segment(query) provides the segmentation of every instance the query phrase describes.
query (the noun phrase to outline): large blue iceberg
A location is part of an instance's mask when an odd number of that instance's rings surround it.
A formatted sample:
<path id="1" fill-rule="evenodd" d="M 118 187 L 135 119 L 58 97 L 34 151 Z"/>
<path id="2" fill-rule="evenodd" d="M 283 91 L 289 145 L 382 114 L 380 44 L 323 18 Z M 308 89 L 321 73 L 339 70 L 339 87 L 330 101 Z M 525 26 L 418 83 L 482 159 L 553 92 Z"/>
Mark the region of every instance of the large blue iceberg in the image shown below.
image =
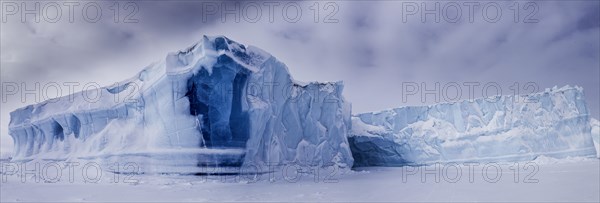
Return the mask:
<path id="1" fill-rule="evenodd" d="M 225 37 L 204 37 L 201 41 L 185 50 L 168 54 L 167 58 L 145 68 L 135 77 L 106 88 L 90 90 L 28 106 L 12 112 L 9 130 L 15 144 L 13 160 L 93 158 L 129 159 L 147 163 L 154 168 L 164 166 L 194 167 L 203 165 L 238 166 L 245 164 L 285 165 L 291 163 L 322 166 L 352 167 L 353 161 L 346 136 L 350 128 L 351 108 L 342 96 L 343 84 L 339 82 L 317 83 L 302 83 L 294 81 L 285 65 L 269 54 L 258 48 L 237 43 Z"/>
<path id="2" fill-rule="evenodd" d="M 9 132 L 15 143 L 13 161 L 88 159 L 139 163 L 149 172 L 197 172 L 200 165 L 219 168 L 251 166 L 258 172 L 270 170 L 270 166 L 282 166 L 290 164 L 327 167 L 331 166 L 348 169 L 354 166 L 395 166 L 427 164 L 437 162 L 502 161 L 532 160 L 541 155 L 554 157 L 577 156 L 595 156 L 598 146 L 598 121 L 591 120 L 581 88 L 567 86 L 525 96 L 501 96 L 427 106 L 405 107 L 351 116 L 351 108 L 342 95 L 343 82 L 305 83 L 294 81 L 285 65 L 261 49 L 237 43 L 225 37 L 204 37 L 200 42 L 184 50 L 168 54 L 166 58 L 147 67 L 134 77 L 108 87 L 89 90 L 18 109 L 11 113 Z"/>
<path id="3" fill-rule="evenodd" d="M 499 96 L 452 103 L 445 103 L 428 106 L 412 106 L 356 115 L 352 119 L 353 128 L 349 135 L 349 140 L 355 161 L 355 166 L 386 166 L 419 165 L 440 162 L 505 161 L 519 161 L 532 160 L 541 155 L 558 158 L 569 156 L 595 156 L 596 152 L 592 135 L 592 125 L 597 125 L 597 121 L 591 120 L 585 102 L 582 88 L 566 86 L 565 87 L 548 89 L 544 92 L 521 96 L 517 95 Z"/>

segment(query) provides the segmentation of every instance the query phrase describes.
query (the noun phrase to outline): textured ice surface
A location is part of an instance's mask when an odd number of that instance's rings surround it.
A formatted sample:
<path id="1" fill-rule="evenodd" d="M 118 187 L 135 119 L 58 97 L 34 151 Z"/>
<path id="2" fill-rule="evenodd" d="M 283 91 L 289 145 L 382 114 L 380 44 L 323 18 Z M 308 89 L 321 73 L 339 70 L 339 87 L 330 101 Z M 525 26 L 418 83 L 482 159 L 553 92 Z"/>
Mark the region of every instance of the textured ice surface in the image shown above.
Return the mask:
<path id="1" fill-rule="evenodd" d="M 15 143 L 14 160 L 88 158 L 109 158 L 118 160 L 125 157 L 136 160 L 150 157 L 154 159 L 148 165 L 172 165 L 193 167 L 197 165 L 211 165 L 272 164 L 298 163 L 316 165 L 334 165 L 350 168 L 353 162 L 346 137 L 350 124 L 350 104 L 344 101 L 342 94 L 343 84 L 339 82 L 299 84 L 292 79 L 285 65 L 264 51 L 254 47 L 241 45 L 225 37 L 206 37 L 188 49 L 169 54 L 165 59 L 147 67 L 134 77 L 112 86 L 75 94 L 25 107 L 12 112 L 9 131 Z"/>
<path id="2" fill-rule="evenodd" d="M 566 87 L 548 89 L 544 92 L 523 96 L 500 96 L 453 103 L 445 103 L 427 106 L 404 107 L 372 113 L 359 114 L 352 118 L 353 128 L 348 137 L 355 161 L 355 166 L 383 166 L 424 164 L 434 162 L 495 161 L 533 160 L 540 155 L 558 158 L 568 156 L 592 156 L 596 154 L 591 134 L 590 119 L 581 87 Z"/>
<path id="3" fill-rule="evenodd" d="M 597 159 L 598 158 L 600 158 L 600 121 L 592 118 L 590 123 L 591 125 L 591 133 L 596 150 Z"/>

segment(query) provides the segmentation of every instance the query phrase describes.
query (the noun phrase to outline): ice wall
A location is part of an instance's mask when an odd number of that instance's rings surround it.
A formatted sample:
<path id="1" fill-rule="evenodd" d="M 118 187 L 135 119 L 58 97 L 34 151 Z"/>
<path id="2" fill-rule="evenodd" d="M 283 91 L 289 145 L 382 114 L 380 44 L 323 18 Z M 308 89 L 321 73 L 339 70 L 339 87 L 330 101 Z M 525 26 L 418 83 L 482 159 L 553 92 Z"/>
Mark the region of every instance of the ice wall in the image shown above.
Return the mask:
<path id="1" fill-rule="evenodd" d="M 293 80 L 286 66 L 268 53 L 255 47 L 242 45 L 224 37 L 205 37 L 201 41 L 187 49 L 169 54 L 166 58 L 145 68 L 136 76 L 112 86 L 78 93 L 21 108 L 11 113 L 9 132 L 15 143 L 14 160 L 92 158 L 147 157 L 159 159 L 148 165 L 186 165 L 190 167 L 209 164 L 235 166 L 245 163 L 261 164 L 267 162 L 274 164 L 305 163 L 315 165 L 334 165 L 348 168 L 352 166 L 353 161 L 346 137 L 350 127 L 350 104 L 342 97 L 343 84 L 339 82 L 315 83 L 302 84 Z"/>
<path id="2" fill-rule="evenodd" d="M 553 157 L 578 156 L 590 156 L 596 154 L 591 135 L 590 119 L 582 88 L 565 86 L 566 87 L 548 89 L 544 92 L 523 96 L 499 96 L 452 103 L 445 103 L 427 106 L 404 107 L 372 113 L 359 114 L 352 118 L 353 128 L 348 137 L 355 161 L 355 166 L 376 166 L 415 165 L 439 162 L 492 161 L 506 161 L 531 160 L 540 155 Z"/>

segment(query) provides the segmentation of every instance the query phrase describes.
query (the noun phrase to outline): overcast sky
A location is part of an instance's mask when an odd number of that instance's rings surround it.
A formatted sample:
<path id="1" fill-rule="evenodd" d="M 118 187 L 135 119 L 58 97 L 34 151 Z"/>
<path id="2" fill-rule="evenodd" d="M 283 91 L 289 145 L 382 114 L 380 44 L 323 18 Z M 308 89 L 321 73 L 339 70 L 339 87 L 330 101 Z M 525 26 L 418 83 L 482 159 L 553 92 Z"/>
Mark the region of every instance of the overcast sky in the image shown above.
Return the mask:
<path id="1" fill-rule="evenodd" d="M 233 14 L 222 16 L 223 4 L 182 1 L 172 2 L 148 1 L 129 4 L 125 1 L 118 1 L 119 10 L 115 23 L 115 2 L 97 2 L 103 14 L 95 20 L 94 5 L 83 2 L 74 7 L 72 17 L 65 2 L 40 1 L 40 22 L 35 21 L 36 14 L 27 14 L 22 21 L 23 4 L 19 2 L 2 2 L 0 35 L 1 77 L 2 84 L 24 82 L 28 89 L 34 89 L 36 81 L 40 84 L 74 82 L 109 85 L 133 76 L 146 65 L 164 58 L 167 53 L 185 48 L 200 40 L 203 35 L 224 35 L 238 42 L 262 48 L 286 64 L 295 79 L 302 81 L 344 81 L 345 87 L 343 94 L 353 105 L 353 114 L 409 105 L 421 105 L 435 103 L 435 99 L 429 96 L 424 103 L 419 95 L 403 95 L 402 84 L 408 82 L 426 85 L 428 89 L 449 84 L 479 83 L 480 87 L 475 87 L 475 97 L 491 96 L 482 93 L 485 84 L 500 84 L 502 94 L 514 94 L 515 87 L 524 93 L 555 86 L 578 85 L 584 88 L 587 103 L 593 117 L 600 118 L 600 6 L 598 1 L 546 1 L 530 4 L 526 2 L 492 1 L 480 2 L 470 10 L 467 2 L 439 1 L 440 8 L 436 11 L 440 19 L 437 23 L 435 14 L 421 15 L 424 9 L 433 10 L 436 2 L 428 1 L 423 9 L 421 2 L 367 1 L 320 2 L 310 1 L 291 5 L 287 2 L 242 2 L 237 8 L 228 3 L 227 9 L 238 13 L 240 19 L 237 23 Z M 12 148 L 12 140 L 7 133 L 10 111 L 35 102 L 32 96 L 22 103 L 20 95 L 6 96 L 3 89 L 0 117 L 0 145 L 2 152 Z M 461 86 L 463 93 L 457 100 L 468 99 L 468 86 Z M 61 8 L 61 17 L 56 16 L 56 4 Z M 257 15 L 256 5 L 261 7 L 261 16 Z M 35 8 L 34 2 L 28 2 L 29 9 Z M 453 97 L 457 93 L 451 92 L 446 97 Z M 501 15 L 495 15 L 499 7 Z M 66 85 L 62 93 L 67 94 Z M 299 7 L 301 14 L 295 13 Z"/>

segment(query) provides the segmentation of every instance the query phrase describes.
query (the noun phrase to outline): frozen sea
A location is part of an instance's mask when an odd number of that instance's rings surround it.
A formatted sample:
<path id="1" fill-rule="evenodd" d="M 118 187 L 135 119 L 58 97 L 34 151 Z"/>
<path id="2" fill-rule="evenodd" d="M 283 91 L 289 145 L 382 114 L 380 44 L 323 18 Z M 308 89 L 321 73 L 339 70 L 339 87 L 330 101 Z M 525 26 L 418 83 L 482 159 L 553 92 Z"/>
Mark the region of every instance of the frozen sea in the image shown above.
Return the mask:
<path id="1" fill-rule="evenodd" d="M 600 202 L 600 158 L 570 158 L 558 160 L 542 157 L 532 162 L 498 163 L 443 164 L 409 167 L 378 167 L 358 168 L 344 173 L 328 170 L 321 171 L 318 176 L 313 173 L 295 173 L 303 168 L 295 166 L 277 170 L 270 174 L 235 176 L 229 175 L 209 176 L 187 175 L 158 175 L 104 172 L 96 173 L 98 166 L 87 163 L 71 167 L 72 171 L 64 170 L 58 176 L 57 163 L 44 163 L 36 170 L 35 166 L 27 165 L 25 169 L 30 173 L 40 172 L 36 178 L 31 173 L 22 178 L 16 164 L 3 163 L 2 180 L 0 191 L 0 201 L 5 202 L 22 202 L 117 201 L 188 201 L 192 202 L 251 201 L 263 202 L 270 201 L 315 202 L 332 201 L 355 202 L 405 202 L 428 202 L 503 201 Z M 127 169 L 126 165 L 120 165 L 121 170 Z"/>

